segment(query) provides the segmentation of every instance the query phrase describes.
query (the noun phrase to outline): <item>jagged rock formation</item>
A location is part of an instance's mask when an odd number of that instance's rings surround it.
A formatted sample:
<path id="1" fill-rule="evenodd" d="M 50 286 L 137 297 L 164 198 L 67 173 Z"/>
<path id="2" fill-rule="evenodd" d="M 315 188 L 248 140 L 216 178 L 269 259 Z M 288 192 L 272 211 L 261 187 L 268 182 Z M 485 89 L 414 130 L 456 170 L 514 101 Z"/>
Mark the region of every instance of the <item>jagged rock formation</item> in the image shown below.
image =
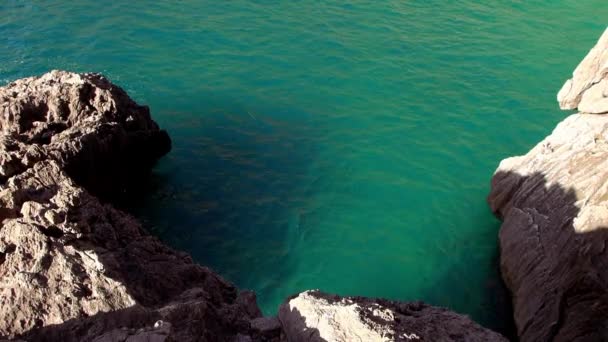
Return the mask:
<path id="1" fill-rule="evenodd" d="M 376 299 L 335 297 L 311 291 L 290 299 L 283 306 L 279 317 L 262 317 L 253 292 L 240 291 L 210 270 L 194 263 L 187 254 L 172 250 L 147 233 L 135 219 L 99 199 L 109 200 L 135 177 L 148 170 L 154 161 L 170 150 L 170 138 L 151 120 L 148 108 L 137 104 L 122 90 L 98 74 L 82 74 L 54 71 L 39 77 L 22 79 L 0 88 L 0 268 L 0 338 L 18 338 L 30 341 L 302 341 L 349 341 L 356 337 L 385 340 L 458 341 L 502 341 L 502 337 L 481 327 L 463 316 L 419 303 L 411 304 Z M 308 335 L 311 329 L 320 333 Z"/>
<path id="2" fill-rule="evenodd" d="M 55 71 L 39 77 L 20 80 L 0 89 L 0 218 L 2 222 L 0 234 L 0 335 L 11 337 L 28 332 L 38 340 L 80 340 L 91 334 L 128 326 L 129 320 L 118 320 L 116 314 L 103 315 L 104 312 L 139 312 L 136 316 L 123 314 L 119 317 L 137 317 L 134 323 L 152 323 L 160 319 L 171 322 L 173 336 L 199 336 L 213 341 L 248 331 L 248 319 L 260 316 L 254 297 L 246 293 L 239 297 L 236 288 L 209 270 L 194 263 L 188 255 L 171 250 L 155 238 L 146 234 L 136 220 L 91 196 L 88 191 L 106 194 L 112 190 L 120 190 L 121 182 L 138 175 L 171 148 L 168 135 L 151 120 L 148 108 L 136 104 L 122 90 L 97 74 L 77 74 Z M 73 327 L 53 329 L 53 325 L 71 321 Z M 212 323 L 187 325 L 188 319 Z M 74 321 L 84 317 L 92 317 L 88 322 Z M 42 334 L 34 330 L 46 326 Z"/>
<path id="3" fill-rule="evenodd" d="M 608 81 L 608 29 L 596 45 L 576 69 L 572 79 L 567 81 L 557 97 L 561 107 L 567 109 L 578 108 L 581 113 L 572 115 L 559 124 L 551 134 L 524 156 L 509 158 L 501 162 L 492 180 L 492 188 L 488 200 L 493 211 L 504 221 L 499 234 L 501 251 L 501 271 L 506 284 L 513 295 L 514 316 L 520 341 L 599 341 L 608 340 L 608 241 L 608 116 L 593 114 L 608 112 L 604 89 Z"/>
<path id="4" fill-rule="evenodd" d="M 289 299 L 279 308 L 279 318 L 284 328 L 284 332 L 290 342 L 351 341 L 477 341 L 507 341 L 501 335 L 483 328 L 466 317 L 441 308 L 433 307 L 420 302 L 408 303 L 360 297 L 341 297 L 316 291 L 307 291 Z"/>
<path id="5" fill-rule="evenodd" d="M 0 169 L 0 180 L 5 181 L 9 177 L 22 172 L 40 160 L 53 159 L 73 179 L 95 195 L 105 195 L 123 186 L 131 176 L 140 176 L 140 172 L 148 170 L 156 159 L 170 151 L 170 140 L 166 132 L 159 129 L 156 123 L 151 120 L 148 107 L 138 105 L 120 88 L 113 85 L 101 75 L 87 74 L 82 75 L 58 71 L 54 71 L 37 78 L 26 78 L 9 84 L 0 91 L 0 130 L 3 139 Z"/>

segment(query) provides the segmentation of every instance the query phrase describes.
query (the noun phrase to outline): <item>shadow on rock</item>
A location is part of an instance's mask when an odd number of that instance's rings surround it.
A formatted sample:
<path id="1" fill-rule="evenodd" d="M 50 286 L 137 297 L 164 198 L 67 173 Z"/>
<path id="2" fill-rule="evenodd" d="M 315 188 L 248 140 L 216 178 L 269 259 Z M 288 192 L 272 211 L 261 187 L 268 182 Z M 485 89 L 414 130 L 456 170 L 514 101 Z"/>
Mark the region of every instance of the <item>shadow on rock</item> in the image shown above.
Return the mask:
<path id="1" fill-rule="evenodd" d="M 477 322 L 487 328 L 497 332 L 513 341 L 517 339 L 510 294 L 503 281 L 500 274 L 500 261 L 497 234 L 501 222 L 495 221 L 479 227 L 474 235 L 461 234 L 460 243 L 455 244 L 459 247 L 450 251 L 449 257 L 444 260 L 446 271 L 442 272 L 438 277 L 433 279 L 431 285 L 423 289 L 418 298 L 430 304 L 444 306 L 460 313 L 466 313 Z M 480 250 L 476 244 L 481 238 L 483 242 L 496 240 L 496 249 L 489 260 L 479 260 L 476 254 Z M 483 267 L 488 270 L 483 272 L 487 277 L 480 279 L 475 277 L 480 273 L 478 267 Z M 437 291 L 437 287 L 443 289 L 449 286 L 449 293 L 442 291 Z M 478 222 L 487 222 L 488 220 L 484 215 Z"/>
<path id="2" fill-rule="evenodd" d="M 217 341 L 234 339 L 238 341 L 238 331 L 242 332 L 244 336 L 248 336 L 249 325 L 243 322 L 242 327 L 235 326 L 231 319 L 242 319 L 249 317 L 249 313 L 236 310 L 238 305 L 220 307 L 212 305 L 208 300 L 209 293 L 203 288 L 194 288 L 185 292 L 163 307 L 157 308 L 151 308 L 138 305 L 123 309 L 98 314 L 88 317 L 76 319 L 72 319 L 60 324 L 46 326 L 27 333 L 20 337 L 30 341 L 127 341 Z"/>
<path id="3" fill-rule="evenodd" d="M 280 316 L 282 321 L 282 324 L 285 328 L 285 332 L 293 342 L 328 342 L 327 340 L 322 338 L 320 332 L 317 328 L 308 326 L 306 323 L 306 317 L 303 316 L 297 308 L 287 308 L 281 308 Z"/>
<path id="4" fill-rule="evenodd" d="M 575 189 L 568 189 L 555 182 L 549 184 L 542 173 L 534 173 L 524 176 L 512 172 L 498 171 L 492 179 L 492 190 L 487 200 L 495 214 L 504 221 L 500 231 L 501 271 L 506 284 L 513 296 L 514 315 L 520 341 L 601 341 L 608 340 L 608 275 L 605 271 L 608 267 L 608 255 L 605 250 L 608 243 L 608 227 L 590 226 L 586 221 L 576 227 L 575 221 L 581 220 L 580 207 L 586 205 L 589 198 L 578 199 Z M 602 211 L 596 211 L 595 215 L 601 215 Z"/>

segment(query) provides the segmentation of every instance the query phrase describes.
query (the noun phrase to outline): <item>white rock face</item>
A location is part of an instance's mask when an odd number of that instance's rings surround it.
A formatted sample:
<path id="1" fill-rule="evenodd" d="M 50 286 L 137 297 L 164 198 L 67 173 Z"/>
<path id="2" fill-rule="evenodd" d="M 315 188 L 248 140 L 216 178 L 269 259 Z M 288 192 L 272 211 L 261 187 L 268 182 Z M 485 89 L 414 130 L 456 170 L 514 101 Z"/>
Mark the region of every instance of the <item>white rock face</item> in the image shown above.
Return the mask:
<path id="1" fill-rule="evenodd" d="M 608 116 L 593 114 L 574 114 L 562 121 L 553 132 L 524 156 L 509 158 L 501 162 L 492 180 L 492 188 L 488 200 L 493 211 L 504 221 L 499 234 L 501 255 L 501 272 L 506 284 L 513 296 L 514 317 L 520 341 L 608 341 Z M 608 50 L 608 33 L 604 33 L 601 39 L 575 71 L 573 79 L 567 81 L 558 96 L 561 108 L 572 109 L 577 107 L 584 113 L 603 113 L 608 111 L 608 105 L 603 94 L 606 82 Z"/>
<path id="2" fill-rule="evenodd" d="M 359 297 L 341 297 L 314 291 L 306 291 L 286 301 L 279 309 L 279 316 L 286 339 L 290 342 L 319 341 L 507 341 L 501 336 L 478 325 L 466 317 L 441 308 L 433 307 L 419 302 L 409 303 Z"/>
<path id="3" fill-rule="evenodd" d="M 288 302 L 286 307 L 289 311 L 283 309 L 281 319 L 287 323 L 296 320 L 304 323 L 303 327 L 294 333 L 304 332 L 308 329 L 316 329 L 320 338 L 329 341 L 354 341 L 358 340 L 365 341 L 390 341 L 389 336 L 394 334 L 389 325 L 385 327 L 377 325 L 375 326 L 370 322 L 364 322 L 359 312 L 363 309 L 351 300 L 347 299 L 342 299 L 336 303 L 331 303 L 325 299 L 316 297 L 308 292 L 303 292 L 295 298 Z M 390 310 L 384 311 L 378 308 L 376 312 L 384 312 L 377 316 L 390 322 L 393 322 L 394 318 Z M 290 327 L 296 327 L 297 325 L 289 324 L 285 324 Z M 304 318 L 302 322 L 301 318 L 298 315 Z M 288 334 L 289 337 L 294 334 Z"/>
<path id="4" fill-rule="evenodd" d="M 578 108 L 579 112 L 596 114 L 608 112 L 608 81 L 606 77 L 608 74 L 608 28 L 596 44 L 575 70 L 572 79 L 567 80 L 559 92 L 557 98 L 561 109 L 574 109 Z"/>

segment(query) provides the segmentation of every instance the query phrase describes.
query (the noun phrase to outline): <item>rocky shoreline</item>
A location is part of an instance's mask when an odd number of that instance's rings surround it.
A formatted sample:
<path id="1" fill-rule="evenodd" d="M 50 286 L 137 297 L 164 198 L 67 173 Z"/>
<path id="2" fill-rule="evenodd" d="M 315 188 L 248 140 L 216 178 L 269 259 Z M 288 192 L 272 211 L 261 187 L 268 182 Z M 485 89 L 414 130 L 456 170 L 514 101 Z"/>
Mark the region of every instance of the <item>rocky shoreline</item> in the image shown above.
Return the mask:
<path id="1" fill-rule="evenodd" d="M 193 262 L 189 255 L 171 249 L 146 232 L 134 218 L 114 208 L 107 200 L 131 181 L 150 169 L 155 160 L 170 150 L 170 138 L 150 117 L 149 109 L 136 103 L 121 89 L 99 74 L 78 74 L 61 71 L 53 71 L 42 76 L 17 80 L 0 89 L 0 221 L 0 336 L 31 341 L 276 341 L 426 340 L 503 341 L 501 336 L 483 328 L 464 316 L 420 303 L 403 303 L 367 298 L 345 298 L 309 291 L 288 299 L 282 306 L 277 317 L 262 317 L 253 292 L 240 290 L 210 270 Z"/>
<path id="2" fill-rule="evenodd" d="M 229 333 L 244 331 L 249 319 L 259 314 L 253 293 L 238 293 L 234 287 L 209 270 L 194 263 L 188 255 L 172 250 L 145 232 L 135 219 L 99 200 L 91 194 L 106 196 L 121 189 L 125 183 L 149 169 L 156 159 L 170 150 L 170 138 L 151 120 L 148 108 L 132 101 L 125 92 L 100 75 L 71 73 L 55 71 L 41 77 L 18 80 L 0 89 L 0 126 L 2 133 L 0 144 L 0 199 L 2 226 L 0 233 L 0 335 L 7 337 L 23 336 L 26 340 L 89 340 L 113 328 L 151 325 L 159 319 L 176 322 L 172 332 L 183 328 L 174 317 L 185 315 L 218 323 L 205 328 L 201 335 L 211 340 Z"/>
<path id="3" fill-rule="evenodd" d="M 286 299 L 276 317 L 262 317 L 252 291 L 241 291 L 208 268 L 196 264 L 188 254 L 173 250 L 146 232 L 136 219 L 112 206 L 111 197 L 151 168 L 155 161 L 172 148 L 169 136 L 152 119 L 148 108 L 135 103 L 128 95 L 101 75 L 53 71 L 38 77 L 20 79 L 0 89 L 0 338 L 31 341 L 489 341 L 507 341 L 503 336 L 475 324 L 468 317 L 419 302 L 409 303 L 361 297 L 342 297 L 309 290 Z M 514 316 L 520 341 L 608 341 L 608 254 L 605 249 L 608 242 L 608 175 L 602 168 L 608 159 L 608 116 L 598 114 L 608 113 L 608 30 L 558 93 L 561 108 L 581 110 L 560 123 L 553 133 L 524 156 L 503 160 L 493 178 L 488 202 L 496 215 L 504 221 L 499 233 L 502 275 L 513 296 Z"/>
<path id="4" fill-rule="evenodd" d="M 608 165 L 608 98 L 608 29 L 577 68 L 558 94 L 561 109 L 579 109 L 579 113 L 571 115 L 560 123 L 551 134 L 525 155 L 506 159 L 501 162 L 492 180 L 492 188 L 488 200 L 493 211 L 504 221 L 500 230 L 501 270 L 503 278 L 513 297 L 514 317 L 520 341 L 607 341 L 608 336 L 608 254 L 606 249 L 608 238 L 608 172 L 603 167 Z"/>

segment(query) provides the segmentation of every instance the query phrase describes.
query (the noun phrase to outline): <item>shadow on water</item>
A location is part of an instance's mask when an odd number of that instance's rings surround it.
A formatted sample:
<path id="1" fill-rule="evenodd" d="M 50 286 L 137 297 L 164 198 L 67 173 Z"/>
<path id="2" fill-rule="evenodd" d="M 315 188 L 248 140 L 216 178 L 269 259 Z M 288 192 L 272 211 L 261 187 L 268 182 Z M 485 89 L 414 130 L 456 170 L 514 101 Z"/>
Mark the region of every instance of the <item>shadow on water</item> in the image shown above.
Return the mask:
<path id="1" fill-rule="evenodd" d="M 298 206 L 311 196 L 309 184 L 311 180 L 308 170 L 316 155 L 321 138 L 309 114 L 299 111 L 287 111 L 274 108 L 263 110 L 250 110 L 227 102 L 192 110 L 156 114 L 173 139 L 173 151 L 159 162 L 152 173 L 142 178 L 119 201 L 119 206 L 137 216 L 150 231 L 175 248 L 189 252 L 197 262 L 212 268 L 241 288 L 248 288 L 257 291 L 259 301 L 266 314 L 274 314 L 278 303 L 272 303 L 271 299 L 282 298 L 278 290 L 289 276 L 298 260 L 290 255 L 292 244 L 298 240 Z M 485 325 L 508 336 L 514 331 L 509 299 L 498 273 L 498 255 L 493 262 L 495 274 L 488 278 L 483 297 L 483 312 L 493 312 L 481 321 Z M 481 295 L 470 291 L 462 280 L 463 272 L 479 273 L 455 262 L 440 277 L 436 284 L 452 284 L 449 295 L 457 297 Z M 437 305 L 446 305 L 445 295 L 438 296 L 436 289 L 429 288 L 429 292 L 410 299 L 423 299 Z M 457 251 L 462 255 L 451 260 L 467 260 L 466 254 L 476 249 L 471 246 Z M 497 223 L 486 231 L 495 237 L 499 228 Z M 456 304 L 449 308 L 461 312 L 471 309 L 466 306 L 460 307 Z"/>
<path id="2" fill-rule="evenodd" d="M 242 288 L 256 289 L 261 303 L 278 288 L 282 278 L 287 277 L 290 270 L 289 261 L 290 239 L 295 239 L 294 218 L 298 205 L 307 194 L 301 185 L 305 183 L 308 167 L 315 156 L 317 139 L 309 115 L 302 112 L 271 109 L 262 111 L 227 105 L 200 108 L 188 113 L 158 113 L 173 141 L 173 149 L 168 156 L 162 159 L 152 173 L 121 199 L 121 207 L 139 217 L 148 229 L 175 248 L 188 251 L 198 263 L 209 266 Z"/>
<path id="3" fill-rule="evenodd" d="M 291 205 L 301 193 L 297 186 L 306 176 L 306 166 L 314 156 L 314 138 L 306 122 L 285 124 L 260 116 L 250 122 L 243 121 L 244 115 L 229 111 L 216 114 L 202 111 L 198 117 L 182 116 L 175 121 L 185 125 L 181 135 L 174 135 L 175 151 L 157 168 L 156 175 L 142 180 L 140 187 L 152 185 L 147 192 L 124 196 L 122 200 L 154 226 L 155 232 L 178 247 L 189 251 L 201 263 L 210 264 L 242 284 L 251 278 L 270 277 L 276 284 L 288 272 L 289 232 L 289 217 Z M 584 232 L 576 232 L 573 221 L 580 211 L 575 189 L 564 188 L 557 183 L 548 184 L 544 175 L 538 173 L 525 176 L 510 172 L 494 174 L 489 202 L 497 215 L 504 219 L 500 233 L 502 266 L 506 281 L 512 291 L 524 295 L 514 297 L 515 314 L 518 319 L 518 335 L 523 340 L 535 341 L 608 340 L 608 279 L 605 271 L 608 266 L 608 228 L 591 226 Z M 139 302 L 145 303 L 145 289 L 149 292 L 150 280 L 145 267 L 148 261 L 153 261 L 154 254 L 142 249 L 141 259 L 133 261 L 128 253 L 114 253 L 124 259 L 100 260 L 107 275 L 125 286 Z M 97 332 L 126 325 L 135 327 L 156 317 L 143 317 L 132 322 L 124 322 L 120 311 L 76 319 L 71 322 L 35 329 L 25 334 L 38 341 L 38 336 L 61 336 L 74 331 L 73 324 L 103 316 L 103 325 L 94 328 Z M 464 268 L 450 265 L 449 271 L 428 286 L 450 284 Z M 455 260 L 468 250 L 464 248 L 452 252 L 451 259 Z M 92 229 L 98 241 L 103 241 L 103 229 Z M 498 285 L 487 287 L 490 295 L 498 293 Z M 74 241 L 75 249 L 90 249 L 90 245 L 80 246 Z M 454 288 L 452 294 L 464 293 L 462 289 Z M 255 273 L 255 277 L 247 278 L 247 273 Z M 154 290 L 162 292 L 161 285 Z"/>
<path id="4" fill-rule="evenodd" d="M 288 278 L 296 260 L 290 258 L 290 247 L 297 233 L 293 223 L 298 207 L 307 195 L 307 187 L 302 185 L 310 182 L 309 167 L 314 160 L 321 140 L 311 118 L 306 113 L 296 112 L 294 116 L 278 111 L 253 111 L 235 106 L 214 106 L 188 112 L 166 113 L 164 125 L 173 138 L 173 151 L 159 163 L 151 175 L 142 178 L 135 191 L 129 191 L 121 200 L 121 206 L 141 218 L 148 229 L 176 248 L 189 252 L 199 263 L 210 266 L 242 288 L 250 288 L 257 291 L 261 302 L 271 297 L 284 279 Z M 428 293 L 421 293 L 419 297 L 433 304 L 446 305 L 433 288 L 451 283 L 450 296 L 483 297 L 480 305 L 495 310 L 484 324 L 510 337 L 514 337 L 509 298 L 498 274 L 498 255 L 486 267 L 493 267 L 493 276 L 488 278 L 484 293 L 470 293 L 461 279 L 471 272 L 467 254 L 476 250 L 471 246 L 480 236 L 464 236 L 462 241 L 473 241 L 451 252 L 446 271 L 430 284 Z M 554 222 L 569 222 L 566 228 L 559 227 L 560 233 L 567 237 L 567 243 L 581 244 L 591 240 L 606 241 L 605 230 L 599 229 L 587 234 L 576 234 L 571 221 L 559 215 L 577 216 L 576 198 L 570 190 L 552 184 L 548 191 L 541 186 L 536 188 L 544 197 L 558 198 L 560 203 L 546 203 L 547 208 L 537 208 Z M 588 291 L 602 304 L 606 291 L 590 277 L 580 280 L 566 278 L 557 285 L 566 306 L 581 306 L 574 301 Z M 513 173 L 494 177 L 513 178 L 509 182 L 520 185 L 528 181 L 547 185 L 543 175 L 523 177 Z M 593 258 L 586 254 L 567 258 L 582 265 L 594 265 Z M 494 237 L 498 234 L 498 222 L 478 233 Z M 581 325 L 591 331 L 602 325 L 604 321 L 591 320 Z M 530 194 L 516 198 L 518 208 L 536 204 L 525 204 Z M 557 307 L 555 319 L 563 325 L 565 309 Z M 557 336 L 564 325 L 547 329 L 547 336 Z M 548 310 L 559 304 L 548 298 Z M 463 308 L 453 304 L 450 309 L 462 312 Z M 561 272 L 558 264 L 552 272 Z M 559 229 L 548 224 L 547 229 Z M 543 322 L 540 317 L 535 326 Z M 273 313 L 269 307 L 266 313 Z"/>
<path id="5" fill-rule="evenodd" d="M 437 264 L 437 271 L 430 277 L 425 279 L 426 285 L 419 288 L 418 293 L 406 293 L 400 298 L 396 297 L 390 299 L 411 301 L 421 300 L 429 304 L 441 307 L 445 307 L 458 313 L 467 315 L 476 322 L 487 328 L 497 332 L 512 340 L 516 340 L 516 334 L 510 295 L 502 280 L 499 267 L 500 261 L 498 241 L 500 222 L 493 217 L 486 204 L 472 206 L 466 215 L 470 217 L 469 221 L 476 225 L 474 229 L 458 228 L 458 234 L 437 242 L 436 250 L 430 250 L 429 253 L 436 253 L 442 256 L 441 262 Z M 440 259 L 437 255 L 430 255 L 429 260 Z M 475 200 L 484 201 L 477 196 L 474 196 Z M 437 235 L 436 239 L 441 239 L 441 235 Z M 496 245 L 491 245 L 494 240 Z"/>
<path id="6" fill-rule="evenodd" d="M 441 273 L 435 281 L 437 287 L 449 288 L 449 294 L 437 293 L 435 286 L 431 286 L 421 297 L 433 305 L 444 306 L 450 303 L 448 308 L 459 313 L 470 312 L 474 309 L 477 313 L 470 317 L 483 326 L 499 333 L 513 341 L 517 339 L 510 294 L 503 281 L 500 272 L 500 258 L 498 244 L 498 232 L 501 224 L 496 221 L 479 230 L 480 234 L 488 233 L 494 236 L 497 246 L 491 258 L 482 265 L 470 255 L 476 252 L 475 244 L 463 243 L 460 249 L 452 251 L 447 261 L 448 265 L 445 272 Z M 480 273 L 474 266 L 489 268 L 481 284 L 473 283 L 480 280 L 476 274 Z M 462 241 L 477 241 L 480 236 L 463 236 Z M 477 311 L 472 307 L 472 303 L 479 303 Z M 477 292 L 481 289 L 481 293 Z"/>

